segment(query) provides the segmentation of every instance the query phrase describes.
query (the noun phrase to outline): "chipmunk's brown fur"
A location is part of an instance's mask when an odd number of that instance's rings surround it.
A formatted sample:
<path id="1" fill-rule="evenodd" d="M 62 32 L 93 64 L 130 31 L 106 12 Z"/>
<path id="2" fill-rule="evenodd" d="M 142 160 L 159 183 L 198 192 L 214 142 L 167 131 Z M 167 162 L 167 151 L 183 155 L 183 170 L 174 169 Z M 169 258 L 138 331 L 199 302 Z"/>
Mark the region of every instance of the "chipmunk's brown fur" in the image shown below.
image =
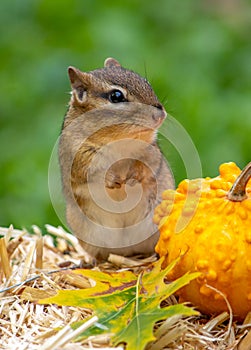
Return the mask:
<path id="1" fill-rule="evenodd" d="M 152 222 L 153 210 L 160 200 L 162 191 L 173 186 L 171 174 L 156 143 L 156 132 L 166 116 L 166 112 L 154 93 L 149 83 L 137 74 L 120 66 L 115 59 L 110 58 L 105 61 L 104 68 L 88 72 L 82 72 L 70 66 L 68 71 L 72 89 L 72 94 L 67 114 L 65 118 L 60 139 L 59 154 L 64 193 L 66 200 L 66 215 L 68 224 L 75 235 L 81 240 L 84 247 L 90 254 L 99 258 L 106 258 L 109 253 L 117 253 L 123 255 L 132 255 L 136 253 L 148 254 L 153 252 L 158 236 L 157 229 Z"/>

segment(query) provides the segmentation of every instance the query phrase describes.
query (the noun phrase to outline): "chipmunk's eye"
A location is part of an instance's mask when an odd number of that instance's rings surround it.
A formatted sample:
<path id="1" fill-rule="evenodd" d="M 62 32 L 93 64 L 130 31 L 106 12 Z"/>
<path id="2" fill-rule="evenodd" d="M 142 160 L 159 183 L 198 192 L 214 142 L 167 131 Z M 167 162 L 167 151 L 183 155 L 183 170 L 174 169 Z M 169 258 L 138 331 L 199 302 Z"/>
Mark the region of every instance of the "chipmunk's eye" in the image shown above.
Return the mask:
<path id="1" fill-rule="evenodd" d="M 125 102 L 127 101 L 123 93 L 119 90 L 112 90 L 109 94 L 109 98 L 110 102 L 115 103 Z"/>

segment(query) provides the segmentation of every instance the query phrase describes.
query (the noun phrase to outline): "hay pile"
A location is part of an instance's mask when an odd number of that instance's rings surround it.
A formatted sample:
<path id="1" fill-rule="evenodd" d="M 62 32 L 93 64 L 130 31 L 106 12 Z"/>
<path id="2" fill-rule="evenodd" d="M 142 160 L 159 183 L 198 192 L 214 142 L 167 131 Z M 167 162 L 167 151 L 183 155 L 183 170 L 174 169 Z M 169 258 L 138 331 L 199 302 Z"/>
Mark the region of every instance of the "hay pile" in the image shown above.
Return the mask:
<path id="1" fill-rule="evenodd" d="M 38 305 L 35 300 L 56 294 L 57 289 L 74 289 L 90 287 L 90 281 L 73 273 L 72 269 L 80 265 L 82 261 L 87 259 L 87 255 L 79 244 L 77 239 L 62 229 L 46 225 L 47 234 L 42 236 L 40 229 L 34 226 L 32 234 L 24 230 L 18 230 L 11 228 L 0 228 L 0 258 L 1 262 L 0 269 L 0 349 L 23 350 L 28 349 L 57 350 L 62 349 L 66 350 L 91 349 L 95 348 L 104 349 L 113 349 L 110 344 L 110 334 L 90 337 L 81 343 L 74 342 L 76 334 L 69 326 L 72 322 L 89 319 L 82 327 L 81 332 L 97 320 L 95 315 L 90 319 L 91 311 L 75 307 L 62 307 L 54 305 Z M 251 344 L 251 318 L 249 314 L 243 324 L 233 322 L 230 309 L 229 314 L 225 313 L 210 319 L 205 316 L 195 317 L 184 319 L 175 317 L 168 319 L 157 325 L 155 330 L 156 342 L 147 347 L 147 350 L 155 350 L 168 349 L 172 350 L 187 349 L 251 350 Z M 154 261 L 155 257 L 144 259 L 137 258 L 131 259 L 111 255 L 108 262 L 101 264 L 95 268 L 104 271 L 118 271 L 122 268 L 130 269 L 137 273 L 148 264 Z M 168 302 L 175 303 L 176 299 L 172 297 Z M 115 349 L 124 349 L 121 346 Z"/>

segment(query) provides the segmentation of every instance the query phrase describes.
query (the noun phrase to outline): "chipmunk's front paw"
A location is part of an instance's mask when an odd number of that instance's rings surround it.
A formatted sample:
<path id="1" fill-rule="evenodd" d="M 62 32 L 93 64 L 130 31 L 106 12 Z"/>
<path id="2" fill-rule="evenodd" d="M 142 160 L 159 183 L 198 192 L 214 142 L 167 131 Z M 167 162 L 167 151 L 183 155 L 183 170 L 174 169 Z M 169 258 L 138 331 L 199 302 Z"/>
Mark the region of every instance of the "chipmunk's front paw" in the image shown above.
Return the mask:
<path id="1" fill-rule="evenodd" d="M 118 175 L 113 172 L 110 172 L 106 174 L 105 185 L 108 188 L 112 189 L 117 188 L 121 188 L 122 185 L 125 181 Z"/>

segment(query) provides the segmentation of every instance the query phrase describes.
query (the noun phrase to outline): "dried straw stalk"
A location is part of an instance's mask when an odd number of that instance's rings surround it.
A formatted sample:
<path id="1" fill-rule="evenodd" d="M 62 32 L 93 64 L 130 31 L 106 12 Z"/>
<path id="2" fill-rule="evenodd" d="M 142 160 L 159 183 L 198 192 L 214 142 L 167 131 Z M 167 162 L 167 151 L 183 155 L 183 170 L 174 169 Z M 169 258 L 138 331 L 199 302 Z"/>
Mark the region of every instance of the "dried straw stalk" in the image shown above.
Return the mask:
<path id="1" fill-rule="evenodd" d="M 37 305 L 35 300 L 56 294 L 57 289 L 68 289 L 89 288 L 94 282 L 71 272 L 71 267 L 78 265 L 89 258 L 74 236 L 66 232 L 61 227 L 57 228 L 46 224 L 48 234 L 42 237 L 41 231 L 37 226 L 33 226 L 33 235 L 24 230 L 17 230 L 12 227 L 8 228 L 0 228 L 0 262 L 0 349 L 22 349 L 63 350 L 94 349 L 114 349 L 110 343 L 110 334 L 99 336 L 92 336 L 80 343 L 74 343 L 77 333 L 69 326 L 74 322 L 84 320 L 83 329 L 75 330 L 81 332 L 97 320 L 88 309 L 73 307 L 62 307 L 54 305 Z M 241 325 L 232 321 L 231 310 L 211 319 L 205 316 L 183 319 L 179 317 L 170 318 L 158 324 L 154 329 L 156 341 L 148 346 L 146 350 L 157 350 L 166 349 L 175 350 L 184 349 L 190 350 L 194 349 L 245 350 L 251 350 L 251 313 Z M 155 260 L 154 256 L 147 259 L 136 257 L 132 259 L 114 255 L 110 255 L 108 262 L 101 264 L 97 268 L 103 271 L 116 271 L 122 269 L 129 269 L 137 273 L 144 266 Z M 176 298 L 172 296 L 167 302 L 176 303 Z M 53 234 L 57 242 L 56 247 L 53 239 L 49 234 Z M 122 346 L 115 348 L 122 350 Z"/>

